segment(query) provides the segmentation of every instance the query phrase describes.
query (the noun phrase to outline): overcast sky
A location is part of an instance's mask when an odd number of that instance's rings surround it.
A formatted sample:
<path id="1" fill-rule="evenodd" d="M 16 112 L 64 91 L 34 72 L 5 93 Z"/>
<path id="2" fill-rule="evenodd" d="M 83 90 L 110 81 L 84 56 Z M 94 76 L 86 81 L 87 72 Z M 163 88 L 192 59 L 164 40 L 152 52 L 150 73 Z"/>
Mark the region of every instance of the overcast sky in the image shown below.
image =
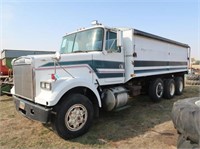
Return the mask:
<path id="1" fill-rule="evenodd" d="M 62 37 L 65 33 L 70 32 L 82 27 L 89 27 L 92 20 L 97 20 L 107 26 L 114 27 L 131 27 L 181 42 L 190 45 L 192 50 L 192 57 L 200 58 L 200 0 L 134 0 L 130 1 L 126 0 L 114 0 L 116 1 L 108 0 L 90 1 L 70 0 L 72 1 L 64 0 L 0 0 L 1 19 L 0 38 L 0 50 L 4 49 L 33 50 L 59 50 Z"/>

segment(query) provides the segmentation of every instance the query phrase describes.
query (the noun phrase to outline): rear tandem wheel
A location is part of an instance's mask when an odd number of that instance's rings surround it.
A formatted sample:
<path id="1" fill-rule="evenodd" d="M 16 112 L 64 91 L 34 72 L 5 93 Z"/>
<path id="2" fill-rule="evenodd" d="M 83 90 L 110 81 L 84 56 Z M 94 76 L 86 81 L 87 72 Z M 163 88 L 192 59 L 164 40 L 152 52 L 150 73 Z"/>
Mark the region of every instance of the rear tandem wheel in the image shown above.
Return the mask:
<path id="1" fill-rule="evenodd" d="M 162 79 L 158 78 L 154 80 L 150 83 L 149 88 L 149 95 L 153 102 L 159 102 L 161 99 L 163 95 L 164 90 L 163 83 Z"/>

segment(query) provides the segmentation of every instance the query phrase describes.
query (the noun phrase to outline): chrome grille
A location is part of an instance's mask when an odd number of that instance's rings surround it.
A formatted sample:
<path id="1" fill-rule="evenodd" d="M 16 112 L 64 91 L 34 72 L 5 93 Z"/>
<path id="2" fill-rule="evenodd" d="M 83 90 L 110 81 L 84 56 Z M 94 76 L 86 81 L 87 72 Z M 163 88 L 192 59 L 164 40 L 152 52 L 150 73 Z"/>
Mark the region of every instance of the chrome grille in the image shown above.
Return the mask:
<path id="1" fill-rule="evenodd" d="M 32 66 L 29 64 L 23 64 L 19 65 L 14 65 L 13 68 L 14 80 L 15 90 L 15 94 L 28 99 L 31 100 L 33 100 L 34 95 L 33 84 L 33 73 Z"/>

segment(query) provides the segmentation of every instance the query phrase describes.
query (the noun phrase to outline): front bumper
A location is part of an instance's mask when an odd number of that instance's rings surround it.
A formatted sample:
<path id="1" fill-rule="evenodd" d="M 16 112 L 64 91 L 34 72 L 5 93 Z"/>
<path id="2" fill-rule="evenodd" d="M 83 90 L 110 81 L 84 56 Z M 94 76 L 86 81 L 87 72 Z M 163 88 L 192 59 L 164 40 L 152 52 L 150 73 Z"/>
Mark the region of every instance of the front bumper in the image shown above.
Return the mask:
<path id="1" fill-rule="evenodd" d="M 50 120 L 52 108 L 49 108 L 38 105 L 31 102 L 15 96 L 13 96 L 13 98 L 16 108 L 16 110 L 22 114 L 24 116 L 30 119 L 42 122 L 43 123 L 48 123 Z"/>

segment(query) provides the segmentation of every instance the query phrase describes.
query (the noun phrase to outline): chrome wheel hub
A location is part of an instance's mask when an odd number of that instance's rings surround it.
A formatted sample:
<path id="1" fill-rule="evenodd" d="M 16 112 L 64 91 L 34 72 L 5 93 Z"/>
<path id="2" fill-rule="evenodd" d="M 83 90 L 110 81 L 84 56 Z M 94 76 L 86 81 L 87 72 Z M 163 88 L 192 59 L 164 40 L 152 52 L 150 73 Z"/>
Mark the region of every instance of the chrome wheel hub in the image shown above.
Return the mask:
<path id="1" fill-rule="evenodd" d="M 182 92 L 183 90 L 183 82 L 180 82 L 179 87 L 179 91 Z"/>
<path id="2" fill-rule="evenodd" d="M 65 116 L 65 124 L 68 129 L 72 131 L 77 131 L 81 129 L 85 124 L 87 120 L 88 116 L 88 113 L 86 109 L 83 105 L 79 104 L 74 104 L 76 105 L 71 106 L 67 112 Z"/>
<path id="3" fill-rule="evenodd" d="M 170 85 L 170 95 L 173 96 L 175 92 L 175 86 L 172 82 Z"/>
<path id="4" fill-rule="evenodd" d="M 156 88 L 156 93 L 157 97 L 160 97 L 158 98 L 162 97 L 163 91 L 163 87 L 162 83 L 158 83 L 157 87 Z"/>

